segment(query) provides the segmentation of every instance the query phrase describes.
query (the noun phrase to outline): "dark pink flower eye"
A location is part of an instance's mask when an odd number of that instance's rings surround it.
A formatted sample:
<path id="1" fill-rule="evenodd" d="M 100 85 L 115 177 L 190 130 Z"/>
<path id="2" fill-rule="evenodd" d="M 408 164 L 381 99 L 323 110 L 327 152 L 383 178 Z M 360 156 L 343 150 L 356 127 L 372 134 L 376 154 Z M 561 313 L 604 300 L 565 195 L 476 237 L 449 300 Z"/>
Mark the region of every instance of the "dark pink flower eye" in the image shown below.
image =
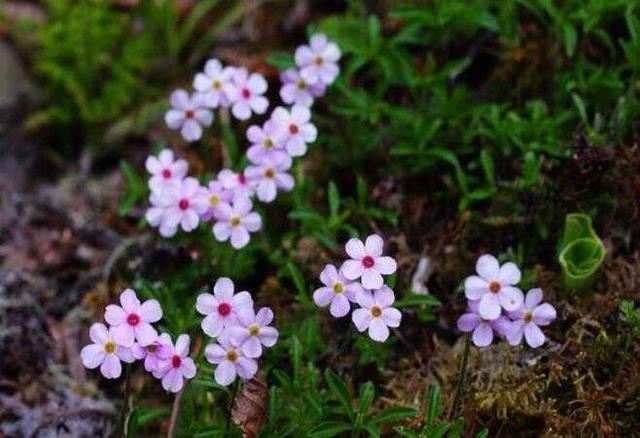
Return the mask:
<path id="1" fill-rule="evenodd" d="M 162 176 L 167 179 L 171 178 L 172 174 L 171 170 L 167 169 L 164 169 L 162 172 Z"/>
<path id="2" fill-rule="evenodd" d="M 293 124 L 292 123 L 289 127 L 289 132 L 293 135 L 297 134 L 299 131 L 299 129 L 297 125 Z"/>
<path id="3" fill-rule="evenodd" d="M 227 303 L 221 303 L 218 307 L 218 313 L 223 316 L 227 316 L 231 311 L 231 306 Z"/>
<path id="4" fill-rule="evenodd" d="M 248 99 L 251 95 L 251 93 L 247 88 L 243 88 L 241 92 L 242 96 L 244 99 Z"/>
<path id="5" fill-rule="evenodd" d="M 365 268 L 369 268 L 373 267 L 374 263 L 374 259 L 370 256 L 365 256 L 362 260 L 362 264 Z"/>
<path id="6" fill-rule="evenodd" d="M 195 112 L 192 110 L 187 110 L 185 113 L 185 117 L 188 119 L 193 119 L 195 116 Z"/>
<path id="7" fill-rule="evenodd" d="M 246 184 L 246 176 L 245 178 L 244 174 L 238 174 L 238 182 L 242 185 Z"/>
<path id="8" fill-rule="evenodd" d="M 136 326 L 140 321 L 140 317 L 136 314 L 129 314 L 127 318 L 127 323 L 132 326 Z"/>
<path id="9" fill-rule="evenodd" d="M 181 366 L 182 360 L 180 356 L 176 355 L 175 354 L 172 358 L 172 365 L 174 368 L 178 368 Z"/>
<path id="10" fill-rule="evenodd" d="M 184 210 L 188 209 L 189 205 L 189 201 L 186 199 L 181 199 L 179 202 L 179 208 L 182 210 Z"/>

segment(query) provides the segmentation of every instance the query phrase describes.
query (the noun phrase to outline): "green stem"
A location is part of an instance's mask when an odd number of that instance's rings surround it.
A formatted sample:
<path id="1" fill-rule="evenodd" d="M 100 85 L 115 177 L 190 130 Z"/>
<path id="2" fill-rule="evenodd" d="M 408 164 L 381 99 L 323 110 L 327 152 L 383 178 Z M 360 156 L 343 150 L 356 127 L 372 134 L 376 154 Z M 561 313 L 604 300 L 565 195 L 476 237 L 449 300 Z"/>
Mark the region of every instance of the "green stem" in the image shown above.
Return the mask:
<path id="1" fill-rule="evenodd" d="M 448 417 L 452 420 L 455 413 L 460 402 L 462 395 L 463 390 L 464 382 L 466 375 L 469 354 L 470 350 L 471 340 L 471 336 L 467 334 L 465 342 L 465 347 L 460 368 L 456 385 L 454 400 Z"/>
<path id="2" fill-rule="evenodd" d="M 120 415 L 119 428 L 121 432 L 120 436 L 125 437 L 127 436 L 127 419 L 129 400 L 130 384 L 131 364 L 127 363 L 124 370 L 125 376 L 123 399 Z"/>
<path id="3" fill-rule="evenodd" d="M 228 432 L 230 428 L 233 408 L 239 387 L 240 382 L 239 378 L 237 379 L 236 379 L 232 393 L 227 411 L 226 427 L 226 431 Z"/>

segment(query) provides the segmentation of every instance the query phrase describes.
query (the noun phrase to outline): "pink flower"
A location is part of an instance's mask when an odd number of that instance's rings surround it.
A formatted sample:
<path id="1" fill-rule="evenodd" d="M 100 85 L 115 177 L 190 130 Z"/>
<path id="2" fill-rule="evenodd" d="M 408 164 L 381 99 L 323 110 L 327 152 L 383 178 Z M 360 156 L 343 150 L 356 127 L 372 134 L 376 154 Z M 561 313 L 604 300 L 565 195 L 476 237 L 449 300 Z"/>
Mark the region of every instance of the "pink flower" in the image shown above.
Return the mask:
<path id="1" fill-rule="evenodd" d="M 223 67 L 219 60 L 215 59 L 209 59 L 205 65 L 203 73 L 196 74 L 193 83 L 193 88 L 201 94 L 204 104 L 209 107 L 214 109 L 220 107 L 229 107 L 230 101 L 224 90 L 226 88 L 228 89 L 233 71 L 233 67 Z"/>
<path id="2" fill-rule="evenodd" d="M 350 302 L 356 302 L 357 293 L 363 291 L 362 286 L 357 282 L 352 282 L 348 280 L 333 265 L 327 264 L 320 274 L 320 279 L 324 286 L 317 289 L 313 295 L 314 302 L 320 307 L 324 307 L 330 304 L 330 314 L 338 318 L 347 315 L 351 309 Z"/>
<path id="3" fill-rule="evenodd" d="M 185 334 L 181 334 L 177 339 L 174 347 L 169 339 L 169 345 L 162 349 L 159 354 L 162 359 L 154 376 L 162 379 L 162 385 L 165 390 L 175 393 L 179 392 L 184 386 L 184 379 L 192 379 L 196 374 L 197 370 L 193 359 L 188 356 L 189 352 L 190 340 L 189 336 Z"/>
<path id="4" fill-rule="evenodd" d="M 514 263 L 508 262 L 501 266 L 495 257 L 491 255 L 482 255 L 476 263 L 476 270 L 479 276 L 470 276 L 465 281 L 465 295 L 470 300 L 480 300 L 479 307 L 479 314 L 483 319 L 492 320 L 499 317 L 502 309 L 509 311 L 513 311 L 519 308 L 523 301 L 523 292 L 514 286 L 520 281 L 521 275 L 520 271 Z"/>
<path id="5" fill-rule="evenodd" d="M 268 108 L 269 102 L 263 95 L 267 90 L 268 85 L 263 76 L 257 73 L 249 74 L 246 68 L 241 67 L 234 69 L 231 75 L 231 81 L 224 88 L 226 94 L 232 103 L 231 113 L 239 120 L 246 120 L 250 118 L 252 113 L 260 114 L 264 114 Z"/>
<path id="6" fill-rule="evenodd" d="M 154 342 L 158 338 L 158 334 L 150 324 L 159 321 L 162 317 L 162 310 L 158 301 L 153 299 L 148 300 L 141 304 L 137 297 L 135 292 L 131 289 L 127 289 L 121 293 L 120 298 L 121 306 L 113 305 L 107 305 L 105 313 L 105 320 L 110 324 L 113 337 L 118 345 L 126 347 L 132 347 L 136 339 L 140 345 L 146 346 Z"/>
<path id="7" fill-rule="evenodd" d="M 287 153 L 293 157 L 301 156 L 305 154 L 307 150 L 307 144 L 315 141 L 317 137 L 317 129 L 310 121 L 311 113 L 308 107 L 298 105 L 294 105 L 290 111 L 282 107 L 277 107 L 272 114 L 272 119 L 277 126 L 278 132 L 278 139 L 283 142 Z"/>
<path id="8" fill-rule="evenodd" d="M 186 176 L 188 168 L 188 164 L 186 160 L 174 160 L 174 153 L 169 149 L 163 149 L 157 157 L 150 155 L 145 162 L 145 166 L 148 172 L 152 175 L 148 182 L 149 188 L 153 191 L 161 191 L 173 185 Z"/>
<path id="9" fill-rule="evenodd" d="M 262 224 L 260 215 L 252 211 L 253 205 L 250 199 L 244 196 L 235 196 L 233 204 L 222 204 L 217 210 L 217 215 L 218 221 L 213 227 L 213 231 L 214 235 L 218 241 L 227 241 L 230 237 L 231 244 L 234 248 L 238 249 L 242 248 L 248 244 L 250 239 L 249 232 L 256 232 L 260 229 Z"/>
<path id="10" fill-rule="evenodd" d="M 202 188 L 203 192 L 202 195 L 208 202 L 207 209 L 200 217 L 200 221 L 208 221 L 216 217 L 215 213 L 218 207 L 223 203 L 229 203 L 233 197 L 233 191 L 225 189 L 221 182 L 216 179 L 210 181 L 206 188 Z"/>
<path id="11" fill-rule="evenodd" d="M 227 339 L 223 337 L 219 339 L 219 343 L 208 345 L 205 350 L 205 357 L 208 362 L 217 365 L 214 373 L 214 377 L 217 383 L 221 385 L 226 386 L 233 382 L 238 374 L 244 380 L 250 380 L 257 371 L 258 367 L 256 361 L 245 356 L 241 349 L 234 345 Z"/>
<path id="12" fill-rule="evenodd" d="M 132 349 L 133 356 L 138 360 L 144 359 L 144 364 L 145 370 L 153 374 L 157 378 L 162 377 L 158 375 L 160 362 L 161 362 L 164 349 L 169 348 L 173 348 L 170 336 L 166 333 L 164 333 L 159 336 L 157 340 L 144 347 L 138 343 L 135 343 Z"/>
<path id="13" fill-rule="evenodd" d="M 221 335 L 225 329 L 235 322 L 239 312 L 245 309 L 251 309 L 253 306 L 253 300 L 249 292 L 245 291 L 240 292 L 234 295 L 234 284 L 229 278 L 223 277 L 217 280 L 213 289 L 214 294 L 204 293 L 198 295 L 196 303 L 196 308 L 199 313 L 206 316 L 201 323 L 202 330 L 208 335 L 215 338 Z"/>
<path id="14" fill-rule="evenodd" d="M 274 315 L 270 308 L 263 307 L 256 314 L 251 306 L 238 311 L 237 324 L 232 326 L 228 329 L 229 339 L 233 345 L 237 345 L 245 356 L 249 358 L 257 358 L 261 356 L 262 352 L 262 344 L 266 347 L 272 347 L 277 342 L 278 336 L 278 331 L 269 325 L 273 320 Z"/>
<path id="15" fill-rule="evenodd" d="M 323 82 L 318 82 L 314 85 L 308 85 L 300 75 L 298 70 L 291 68 L 281 73 L 280 77 L 282 84 L 280 91 L 280 96 L 283 102 L 290 105 L 300 105 L 310 107 L 314 101 L 314 97 L 319 97 L 323 96 L 326 90 L 326 86 Z"/>
<path id="16" fill-rule="evenodd" d="M 279 156 L 274 156 L 264 157 L 263 161 L 253 166 L 248 166 L 245 173 L 251 184 L 255 185 L 257 198 L 261 201 L 267 203 L 272 202 L 276 197 L 278 190 L 290 191 L 294 187 L 295 182 L 292 176 L 285 171 L 291 169 L 292 161 L 288 155 L 284 154 Z"/>
<path id="17" fill-rule="evenodd" d="M 296 64 L 300 67 L 300 75 L 306 82 L 313 85 L 319 82 L 328 85 L 335 80 L 339 73 L 339 69 L 337 62 L 341 56 L 340 50 L 336 44 L 327 40 L 325 34 L 316 34 L 311 37 L 309 46 L 303 45 L 297 48 L 295 55 Z"/>
<path id="18" fill-rule="evenodd" d="M 206 108 L 202 95 L 198 93 L 193 94 L 190 98 L 186 91 L 180 89 L 173 92 L 171 96 L 171 102 L 172 108 L 165 114 L 165 121 L 168 127 L 175 130 L 180 129 L 182 137 L 189 142 L 195 141 L 200 139 L 202 135 L 202 127 L 207 127 L 211 125 L 213 121 L 213 115 L 211 111 Z"/>
<path id="19" fill-rule="evenodd" d="M 207 212 L 208 206 L 208 200 L 205 193 L 196 179 L 191 177 L 187 177 L 174 187 L 170 187 L 160 193 L 152 193 L 151 198 L 152 207 L 146 212 L 146 218 L 151 226 L 159 226 L 160 234 L 164 237 L 170 237 L 176 234 L 179 225 L 184 232 L 190 232 L 196 228 L 200 221 L 200 216 Z"/>
<path id="20" fill-rule="evenodd" d="M 490 345 L 493 341 L 494 331 L 502 336 L 506 336 L 511 329 L 512 322 L 505 316 L 501 316 L 496 319 L 490 320 L 486 320 L 481 317 L 478 312 L 479 308 L 479 301 L 468 301 L 469 312 L 461 315 L 457 322 L 457 326 L 460 331 L 465 333 L 472 332 L 472 341 L 478 347 L 484 347 Z"/>
<path id="21" fill-rule="evenodd" d="M 130 363 L 136 361 L 130 349 L 118 344 L 114 339 L 113 328 L 107 331 L 107 327 L 101 323 L 94 323 L 91 327 L 89 332 L 90 338 L 93 343 L 83 347 L 80 353 L 83 365 L 89 369 L 94 369 L 100 366 L 100 371 L 105 378 L 112 379 L 118 378 L 121 374 L 122 368 L 120 361 Z"/>
<path id="22" fill-rule="evenodd" d="M 255 189 L 248 181 L 244 172 L 237 173 L 228 169 L 223 169 L 218 174 L 218 179 L 222 184 L 225 189 L 232 192 L 234 196 L 238 196 L 243 195 L 247 197 L 253 196 Z"/>
<path id="23" fill-rule="evenodd" d="M 282 141 L 278 140 L 277 136 L 278 132 L 277 125 L 273 120 L 268 120 L 264 123 L 262 128 L 256 125 L 250 126 L 246 132 L 247 138 L 252 144 L 247 151 L 247 156 L 251 162 L 259 164 L 268 157 L 278 159 L 287 155 L 284 149 L 284 145 Z"/>
<path id="24" fill-rule="evenodd" d="M 363 290 L 356 295 L 357 302 L 362 307 L 353 311 L 352 319 L 358 330 L 362 332 L 368 329 L 368 333 L 371 339 L 378 342 L 383 342 L 389 337 L 389 331 L 388 327 L 399 327 L 402 316 L 400 311 L 396 308 L 390 307 L 396 299 L 392 290 L 386 286 L 382 286 L 381 288 L 372 292 Z"/>
<path id="25" fill-rule="evenodd" d="M 361 277 L 362 286 L 366 289 L 380 289 L 383 284 L 383 279 L 382 275 L 390 275 L 394 273 L 397 267 L 396 262 L 393 258 L 386 256 L 382 256 L 384 241 L 379 235 L 370 235 L 366 240 L 364 245 L 361 240 L 354 238 L 350 239 L 346 245 L 346 251 L 351 259 L 344 262 L 340 270 L 346 278 L 350 280 L 356 280 Z"/>
<path id="26" fill-rule="evenodd" d="M 547 303 L 540 304 L 542 300 L 543 294 L 542 289 L 536 288 L 531 290 L 526 294 L 526 298 L 520 308 L 512 312 L 508 312 L 508 316 L 513 320 L 512 327 L 506 338 L 510 344 L 515 346 L 520 344 L 524 335 L 525 340 L 532 348 L 536 348 L 542 345 L 545 341 L 545 336 L 539 327 L 549 325 L 557 316 L 555 308 L 551 305 Z"/>

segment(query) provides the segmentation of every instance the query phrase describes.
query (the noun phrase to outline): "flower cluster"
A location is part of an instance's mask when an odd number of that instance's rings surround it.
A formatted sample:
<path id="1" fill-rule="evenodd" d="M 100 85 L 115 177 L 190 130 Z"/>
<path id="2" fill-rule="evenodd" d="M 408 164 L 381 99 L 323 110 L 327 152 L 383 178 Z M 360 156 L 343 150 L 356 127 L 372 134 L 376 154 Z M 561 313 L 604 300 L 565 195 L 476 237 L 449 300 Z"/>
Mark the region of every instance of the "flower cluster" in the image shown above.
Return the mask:
<path id="1" fill-rule="evenodd" d="M 315 98 L 322 96 L 339 73 L 340 50 L 321 33 L 311 37 L 310 44 L 297 47 L 295 58 L 298 69 L 287 69 L 281 76 L 282 86 L 280 94 L 284 103 L 291 107 L 277 106 L 262 125 L 250 125 L 245 133 L 250 145 L 246 154 L 250 164 L 240 172 L 224 169 L 204 187 L 200 187 L 196 180 L 186 176 L 187 166 L 183 160 L 174 161 L 172 152 L 164 149 L 158 157 L 148 157 L 147 168 L 152 175 L 149 181 L 151 206 L 147 212 L 147 221 L 165 237 L 172 237 L 180 227 L 185 232 L 193 231 L 201 221 L 215 221 L 212 230 L 218 241 L 229 241 L 236 250 L 246 246 L 250 240 L 250 233 L 257 232 L 262 226 L 260 215 L 253 212 L 251 199 L 254 195 L 260 202 L 269 203 L 276 199 L 278 191 L 291 191 L 296 183 L 289 172 L 293 163 L 293 158 L 303 156 L 307 150 L 307 145 L 317 140 L 317 129 L 311 121 L 310 107 Z M 212 109 L 229 108 L 236 119 L 247 120 L 254 114 L 265 114 L 270 103 L 263 95 L 267 89 L 267 82 L 260 74 L 250 73 L 244 68 L 224 66 L 216 58 L 207 62 L 203 71 L 195 76 L 193 84 L 196 93 L 190 96 L 183 90 L 174 91 L 171 98 L 172 107 L 164 117 L 169 127 L 180 130 L 187 142 L 201 139 L 202 128 L 211 124 L 213 120 Z"/>
<path id="2" fill-rule="evenodd" d="M 234 283 L 228 278 L 219 278 L 214 285 L 213 294 L 203 293 L 197 297 L 196 308 L 199 313 L 206 316 L 201 323 L 201 327 L 205 334 L 217 340 L 205 348 L 205 359 L 216 366 L 214 377 L 217 383 L 225 386 L 231 384 L 239 375 L 241 379 L 247 380 L 252 378 L 258 370 L 258 365 L 256 359 L 262 355 L 263 347 L 272 347 L 278 339 L 278 331 L 270 325 L 273 321 L 274 315 L 270 308 L 264 307 L 255 312 L 253 300 L 249 292 L 245 291 L 234 293 Z"/>
<path id="3" fill-rule="evenodd" d="M 542 302 L 543 293 L 541 289 L 531 289 L 526 295 L 516 286 L 521 278 L 521 273 L 517 266 L 511 262 L 500 265 L 496 258 L 490 255 L 482 255 L 476 263 L 477 275 L 470 276 L 464 281 L 465 295 L 468 300 L 468 311 L 459 318 L 457 324 L 459 330 L 463 332 L 472 332 L 472 342 L 479 347 L 484 347 L 493 343 L 494 333 L 504 338 L 513 346 L 521 344 L 523 338 L 533 348 L 541 346 L 545 341 L 545 336 L 539 327 L 549 325 L 556 317 L 556 310 L 552 305 Z"/>
<path id="4" fill-rule="evenodd" d="M 345 248 L 350 259 L 345 261 L 338 271 L 334 265 L 326 265 L 320 276 L 320 280 L 324 286 L 317 289 L 313 295 L 314 302 L 321 307 L 330 306 L 330 314 L 337 318 L 346 316 L 351 311 L 351 302 L 361 306 L 352 312 L 352 320 L 359 332 L 363 332 L 368 329 L 369 337 L 375 341 L 384 342 L 389 336 L 389 327 L 399 327 L 402 315 L 400 311 L 392 306 L 395 300 L 394 291 L 383 283 L 383 275 L 392 275 L 396 270 L 396 261 L 391 257 L 382 255 L 384 243 L 382 238 L 377 235 L 369 235 L 364 244 L 360 239 L 353 238 L 348 241 Z"/>
<path id="5" fill-rule="evenodd" d="M 152 299 L 141 303 L 132 289 L 127 289 L 120 294 L 120 305 L 107 305 L 104 317 L 109 327 L 102 323 L 94 323 L 91 327 L 89 333 L 92 344 L 86 345 L 81 351 L 81 357 L 84 367 L 91 369 L 99 368 L 104 377 L 111 379 L 118 378 L 122 372 L 121 362 L 131 363 L 137 360 L 144 360 L 144 368 L 157 379 L 161 379 L 163 388 L 168 391 L 179 392 L 184 384 L 184 379 L 192 379 L 196 373 L 195 362 L 188 356 L 190 340 L 188 334 L 179 335 L 174 345 L 169 334 L 165 333 L 159 335 L 152 324 L 162 319 L 162 310 L 158 301 Z"/>

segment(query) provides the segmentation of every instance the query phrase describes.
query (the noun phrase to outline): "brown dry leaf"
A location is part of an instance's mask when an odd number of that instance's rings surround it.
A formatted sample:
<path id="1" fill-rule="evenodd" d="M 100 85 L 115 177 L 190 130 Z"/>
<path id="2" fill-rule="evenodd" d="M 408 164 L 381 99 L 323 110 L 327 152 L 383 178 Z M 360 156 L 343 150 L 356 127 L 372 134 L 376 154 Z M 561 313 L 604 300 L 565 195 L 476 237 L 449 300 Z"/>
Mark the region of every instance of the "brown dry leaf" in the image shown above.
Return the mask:
<path id="1" fill-rule="evenodd" d="M 265 378 L 259 370 L 252 379 L 244 383 L 242 393 L 237 397 L 235 405 L 232 412 L 232 418 L 234 422 L 243 432 L 244 438 L 255 438 L 267 421 L 268 409 L 268 388 Z"/>

